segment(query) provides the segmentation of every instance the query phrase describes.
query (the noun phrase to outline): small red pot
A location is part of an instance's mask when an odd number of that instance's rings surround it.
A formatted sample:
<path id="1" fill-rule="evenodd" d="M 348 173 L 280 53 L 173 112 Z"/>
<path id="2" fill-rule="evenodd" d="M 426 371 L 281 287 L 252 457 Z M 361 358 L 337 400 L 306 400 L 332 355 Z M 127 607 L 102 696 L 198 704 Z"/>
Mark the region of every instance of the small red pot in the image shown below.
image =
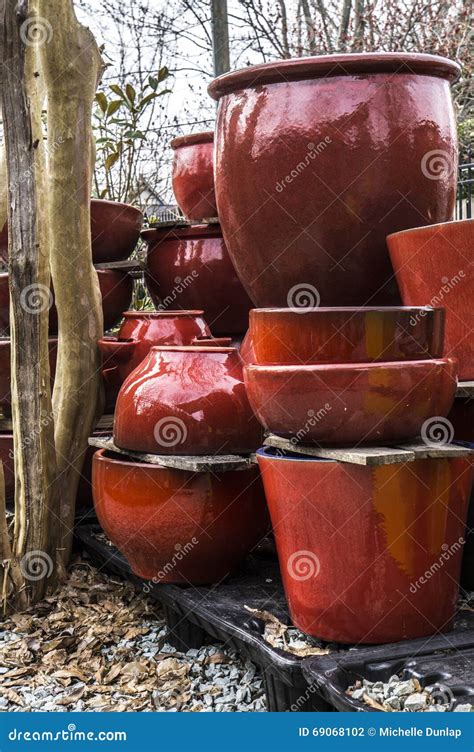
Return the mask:
<path id="1" fill-rule="evenodd" d="M 147 266 L 148 272 L 146 279 L 148 289 L 155 305 L 160 311 L 169 308 L 204 308 L 205 316 L 214 333 L 218 335 L 244 334 L 248 326 L 248 314 L 252 304 L 237 276 L 227 251 L 219 224 L 188 227 L 158 228 L 143 231 L 142 237 L 148 244 Z"/>
<path id="2" fill-rule="evenodd" d="M 474 219 L 443 223 L 399 232 L 388 236 L 387 241 L 393 266 L 404 303 L 408 305 L 427 304 L 446 307 L 445 354 L 457 358 L 459 363 L 459 376 L 461 380 L 474 379 Z"/>
<path id="3" fill-rule="evenodd" d="M 368 467 L 292 455 L 282 456 L 275 450 L 265 448 L 257 453 L 273 527 L 284 586 L 293 623 L 305 633 L 326 640 L 347 643 L 383 643 L 426 636 L 451 629 L 456 607 L 469 490 L 473 478 L 470 458 L 419 460 L 403 464 Z"/>
<path id="4" fill-rule="evenodd" d="M 194 473 L 137 462 L 125 461 L 117 456 L 101 450 L 95 453 L 93 460 L 93 493 L 96 512 L 101 525 L 107 535 L 126 557 L 135 575 L 157 582 L 172 582 L 186 584 L 207 584 L 219 582 L 235 571 L 249 553 L 268 533 L 268 515 L 258 470 L 255 466 L 241 470 L 218 473 Z"/>
<path id="5" fill-rule="evenodd" d="M 261 444 L 262 434 L 261 429 L 251 410 L 243 381 L 241 360 L 235 348 L 195 347 L 153 347 L 145 359 L 124 381 L 117 399 L 114 424 L 114 441 L 116 446 L 126 449 L 157 454 L 192 455 L 245 454 L 252 452 Z"/>
<path id="6" fill-rule="evenodd" d="M 11 402 L 11 389 L 10 385 L 11 373 L 11 367 L 10 363 L 11 355 L 11 342 L 10 338 L 4 338 L 0 340 L 0 407 L 8 414 L 10 414 Z M 49 340 L 49 357 L 51 380 L 51 389 L 53 384 L 56 366 L 57 351 L 58 339 L 50 337 Z"/>
<path id="7" fill-rule="evenodd" d="M 7 500 L 13 499 L 15 487 L 14 465 L 13 442 L 13 434 L 10 432 L 2 432 L 0 435 L 0 459 L 2 463 L 5 485 L 5 495 Z"/>
<path id="8" fill-rule="evenodd" d="M 214 133 L 210 131 L 178 137 L 172 140 L 170 145 L 174 152 L 172 171 L 172 183 L 173 191 L 180 209 L 187 218 L 193 220 L 217 217 L 217 210 L 214 186 L 213 161 L 213 151 Z"/>
<path id="9" fill-rule="evenodd" d="M 434 416 L 445 417 L 450 410 L 456 389 L 456 361 L 449 359 L 426 360 L 384 363 L 287 366 L 269 366 L 249 365 L 244 368 L 245 382 L 251 406 L 263 426 L 272 433 L 305 443 L 315 443 L 329 445 L 348 445 L 372 443 L 387 443 L 408 439 L 419 435 L 426 420 Z"/>

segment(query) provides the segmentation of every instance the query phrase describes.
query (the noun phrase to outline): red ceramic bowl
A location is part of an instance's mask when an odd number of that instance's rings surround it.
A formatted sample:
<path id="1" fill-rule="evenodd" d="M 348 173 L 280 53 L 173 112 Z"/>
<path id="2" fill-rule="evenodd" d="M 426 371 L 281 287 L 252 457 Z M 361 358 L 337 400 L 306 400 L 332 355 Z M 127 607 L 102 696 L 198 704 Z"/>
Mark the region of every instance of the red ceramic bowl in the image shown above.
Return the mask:
<path id="1" fill-rule="evenodd" d="M 247 555 L 268 532 L 268 515 L 258 470 L 255 466 L 242 470 L 217 473 L 194 473 L 163 468 L 155 465 L 128 461 L 100 450 L 93 457 L 93 491 L 96 513 L 106 534 L 126 557 L 136 575 L 156 582 L 173 582 L 187 584 L 207 584 L 219 582 L 235 571 Z"/>
<path id="2" fill-rule="evenodd" d="M 11 357 L 11 342 L 10 338 L 2 338 L 0 341 L 0 406 L 5 413 L 9 416 L 11 408 L 11 388 L 10 384 L 11 376 L 11 367 L 10 363 Z M 49 359 L 51 378 L 51 387 L 52 389 L 56 365 L 58 339 L 51 337 L 49 340 Z"/>
<path id="3" fill-rule="evenodd" d="M 287 366 L 245 366 L 244 371 L 248 397 L 254 411 L 264 427 L 272 433 L 303 443 L 315 443 L 329 445 L 344 445 L 372 443 L 380 444 L 408 439 L 419 435 L 425 421 L 433 416 L 445 417 L 450 410 L 456 389 L 456 361 L 449 359 L 426 360 L 385 363 Z"/>
<path id="4" fill-rule="evenodd" d="M 444 322 L 444 309 L 387 307 L 374 308 L 255 309 L 250 312 L 250 335 L 256 364 L 278 364 L 357 363 L 377 361 L 415 360 L 441 357 L 443 352 Z"/>
<path id="5" fill-rule="evenodd" d="M 261 444 L 262 436 L 260 425 L 253 415 L 247 397 L 242 374 L 242 364 L 236 348 L 195 347 L 153 347 L 145 359 L 127 378 L 121 388 L 117 399 L 114 424 L 114 441 L 116 446 L 126 449 L 157 454 L 192 455 L 245 454 L 252 452 Z"/>
<path id="6" fill-rule="evenodd" d="M 146 229 L 141 235 L 148 245 L 147 265 L 149 270 L 146 279 L 149 292 L 156 307 L 161 310 L 169 308 L 204 308 L 206 319 L 215 335 L 243 334 L 248 326 L 248 313 L 252 305 L 237 276 L 227 251 L 219 224 L 188 227 Z"/>
<path id="7" fill-rule="evenodd" d="M 347 643 L 383 643 L 426 636 L 451 629 L 458 596 L 462 548 L 472 470 L 469 458 L 419 460 L 403 464 L 368 467 L 292 455 L 286 456 L 267 448 L 257 453 L 273 527 L 283 581 L 293 624 L 306 633 L 325 640 Z"/>
<path id="8" fill-rule="evenodd" d="M 214 133 L 210 131 L 178 137 L 172 140 L 170 145 L 174 152 L 172 171 L 172 183 L 173 191 L 180 209 L 186 217 L 192 220 L 200 220 L 217 216 L 216 200 L 214 186 L 213 161 L 213 151 Z"/>
<path id="9" fill-rule="evenodd" d="M 399 297 L 385 242 L 386 234 L 410 227 L 448 220 L 454 211 L 456 189 L 457 141 L 455 120 L 449 88 L 461 71 L 454 62 L 436 56 L 399 53 L 363 53 L 284 60 L 250 67 L 221 76 L 211 83 L 208 91 L 219 103 L 215 136 L 215 175 L 218 212 L 227 246 L 237 271 L 256 307 L 287 306 L 304 291 L 315 297 L 319 295 L 322 306 L 398 305 Z M 444 170 L 433 180 L 432 161 L 441 152 Z"/>
<path id="10" fill-rule="evenodd" d="M 408 305 L 427 304 L 446 307 L 445 354 L 458 358 L 460 380 L 474 379 L 474 219 L 444 223 L 392 234 L 386 239 L 404 303 Z"/>
<path id="11" fill-rule="evenodd" d="M 5 486 L 5 495 L 7 500 L 13 499 L 15 487 L 14 465 L 13 442 L 13 434 L 10 432 L 2 432 L 0 435 L 0 459 L 3 466 L 3 470 Z"/>

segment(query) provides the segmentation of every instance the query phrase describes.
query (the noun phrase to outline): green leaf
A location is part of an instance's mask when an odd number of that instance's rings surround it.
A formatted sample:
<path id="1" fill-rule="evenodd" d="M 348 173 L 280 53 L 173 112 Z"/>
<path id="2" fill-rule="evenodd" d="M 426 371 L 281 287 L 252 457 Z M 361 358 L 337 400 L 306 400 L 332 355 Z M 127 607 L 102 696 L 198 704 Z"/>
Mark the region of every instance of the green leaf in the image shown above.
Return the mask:
<path id="1" fill-rule="evenodd" d="M 150 76 L 148 80 L 149 86 L 154 90 L 152 91 L 156 91 L 157 88 L 159 83 L 158 79 L 156 77 Z"/>
<path id="2" fill-rule="evenodd" d="M 105 114 L 107 110 L 108 102 L 106 95 L 102 92 L 98 92 L 96 95 L 95 99 L 103 113 Z"/>
<path id="3" fill-rule="evenodd" d="M 158 75 L 158 82 L 161 82 L 165 80 L 169 75 L 169 69 L 165 66 L 164 66 L 159 70 Z"/>
<path id="4" fill-rule="evenodd" d="M 111 84 L 109 87 L 112 91 L 123 99 L 125 100 L 126 96 L 122 89 L 116 84 Z"/>
<path id="5" fill-rule="evenodd" d="M 108 189 L 107 187 L 101 191 L 99 198 L 103 199 L 108 193 Z"/>
<path id="6" fill-rule="evenodd" d="M 146 104 L 159 96 L 159 94 L 155 92 L 152 92 L 143 98 L 139 103 L 138 107 L 142 109 L 144 108 Z"/>
<path id="7" fill-rule="evenodd" d="M 123 102 L 120 100 L 114 100 L 109 103 L 107 110 L 107 117 L 109 117 L 115 113 L 122 106 Z"/>
<path id="8" fill-rule="evenodd" d="M 136 96 L 136 92 L 134 88 L 131 84 L 127 83 L 126 88 L 126 93 L 129 100 L 132 104 L 135 102 Z"/>
<path id="9" fill-rule="evenodd" d="M 105 161 L 105 167 L 106 171 L 110 171 L 113 166 L 117 161 L 121 155 L 117 152 L 113 152 L 115 153 L 110 154 Z"/>

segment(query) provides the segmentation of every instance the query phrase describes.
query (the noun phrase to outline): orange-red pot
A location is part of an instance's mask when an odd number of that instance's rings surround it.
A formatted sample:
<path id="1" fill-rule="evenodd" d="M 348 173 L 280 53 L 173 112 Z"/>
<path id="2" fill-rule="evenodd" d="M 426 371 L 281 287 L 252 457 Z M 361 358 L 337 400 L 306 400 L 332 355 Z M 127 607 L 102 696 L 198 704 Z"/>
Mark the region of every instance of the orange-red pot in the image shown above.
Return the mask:
<path id="1" fill-rule="evenodd" d="M 177 202 L 184 215 L 189 219 L 198 221 L 207 218 L 212 218 L 217 216 L 216 200 L 214 186 L 213 161 L 213 151 L 214 133 L 210 131 L 187 135 L 173 139 L 170 144 L 174 152 L 172 170 L 172 187 Z"/>

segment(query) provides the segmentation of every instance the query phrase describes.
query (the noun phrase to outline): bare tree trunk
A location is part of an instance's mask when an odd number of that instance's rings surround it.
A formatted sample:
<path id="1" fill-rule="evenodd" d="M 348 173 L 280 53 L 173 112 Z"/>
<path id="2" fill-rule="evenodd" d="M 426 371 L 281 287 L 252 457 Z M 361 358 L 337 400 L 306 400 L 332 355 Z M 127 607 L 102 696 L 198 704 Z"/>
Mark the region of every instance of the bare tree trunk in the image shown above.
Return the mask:
<path id="1" fill-rule="evenodd" d="M 355 0 L 354 32 L 353 51 L 362 51 L 364 47 L 365 19 L 365 5 L 364 0 Z"/>
<path id="2" fill-rule="evenodd" d="M 351 12 L 352 4 L 352 0 L 343 0 L 343 4 L 340 24 L 338 38 L 338 43 L 337 45 L 338 51 L 344 52 L 347 48 L 347 42 L 348 34 Z"/>

